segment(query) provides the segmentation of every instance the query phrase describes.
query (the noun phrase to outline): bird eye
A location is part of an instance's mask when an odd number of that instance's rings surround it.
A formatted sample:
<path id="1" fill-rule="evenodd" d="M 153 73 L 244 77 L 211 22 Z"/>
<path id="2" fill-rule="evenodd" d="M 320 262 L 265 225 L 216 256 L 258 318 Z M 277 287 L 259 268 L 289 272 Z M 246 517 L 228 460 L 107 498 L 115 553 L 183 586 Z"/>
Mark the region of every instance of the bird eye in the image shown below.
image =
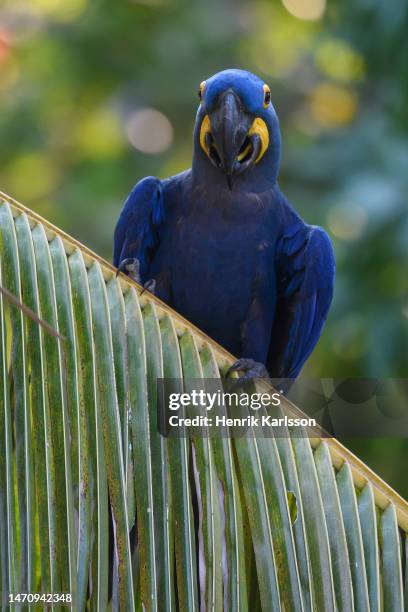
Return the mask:
<path id="1" fill-rule="evenodd" d="M 271 94 L 270 89 L 268 85 L 264 84 L 263 88 L 264 90 L 264 108 L 267 108 L 271 101 Z"/>
<path id="2" fill-rule="evenodd" d="M 201 102 L 206 82 L 204 80 L 200 85 L 198 91 L 198 96 Z"/>

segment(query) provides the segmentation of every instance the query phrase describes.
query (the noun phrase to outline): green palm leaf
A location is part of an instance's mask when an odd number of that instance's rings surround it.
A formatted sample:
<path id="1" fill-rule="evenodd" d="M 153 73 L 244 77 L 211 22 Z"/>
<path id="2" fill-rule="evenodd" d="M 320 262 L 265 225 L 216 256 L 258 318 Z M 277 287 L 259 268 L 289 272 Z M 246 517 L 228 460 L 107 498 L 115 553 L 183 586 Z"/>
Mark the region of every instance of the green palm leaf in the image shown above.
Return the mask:
<path id="1" fill-rule="evenodd" d="M 223 374 L 234 358 L 152 295 L 140 295 L 140 287 L 125 277 L 116 278 L 114 268 L 90 251 L 5 195 L 0 193 L 0 558 L 2 605 L 6 609 L 9 593 L 71 593 L 74 610 L 279 610 L 292 611 L 351 610 L 406 611 L 408 504 L 337 441 L 291 437 L 273 439 L 261 437 L 200 437 L 192 429 L 190 437 L 164 438 L 158 434 L 158 377 L 172 379 L 175 391 L 188 390 L 193 384 L 205 389 L 209 379 L 221 390 Z M 289 402 L 282 409 L 290 415 L 299 413 Z"/>

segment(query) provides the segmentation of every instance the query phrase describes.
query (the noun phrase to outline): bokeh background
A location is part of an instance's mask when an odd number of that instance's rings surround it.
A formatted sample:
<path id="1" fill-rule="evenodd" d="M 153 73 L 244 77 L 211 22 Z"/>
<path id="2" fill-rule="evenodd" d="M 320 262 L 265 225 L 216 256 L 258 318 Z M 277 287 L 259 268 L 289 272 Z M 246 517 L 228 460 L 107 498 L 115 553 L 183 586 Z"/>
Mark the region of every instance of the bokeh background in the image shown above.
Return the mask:
<path id="1" fill-rule="evenodd" d="M 308 222 L 324 225 L 334 241 L 338 266 L 335 299 L 325 332 L 305 371 L 311 376 L 408 376 L 408 217 L 407 213 L 408 175 L 408 36 L 408 6 L 405 0 L 189 0 L 69 0 L 0 0 L 0 187 L 105 257 L 110 258 L 114 225 L 124 199 L 135 181 L 148 174 L 164 177 L 189 167 L 198 84 L 214 72 L 229 67 L 241 67 L 256 72 L 270 84 L 274 104 L 280 117 L 284 144 L 280 182 L 283 190 Z M 408 440 L 356 439 L 344 441 L 407 498 Z"/>

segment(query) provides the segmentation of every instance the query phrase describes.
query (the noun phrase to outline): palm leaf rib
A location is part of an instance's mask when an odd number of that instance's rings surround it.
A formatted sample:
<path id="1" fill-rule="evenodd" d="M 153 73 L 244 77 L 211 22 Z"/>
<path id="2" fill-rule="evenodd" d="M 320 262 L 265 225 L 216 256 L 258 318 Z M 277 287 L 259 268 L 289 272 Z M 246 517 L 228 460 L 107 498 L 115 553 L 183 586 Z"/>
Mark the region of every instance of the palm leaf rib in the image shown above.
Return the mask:
<path id="1" fill-rule="evenodd" d="M 408 503 L 335 439 L 285 437 L 281 439 L 200 437 L 192 431 L 189 438 L 162 438 L 157 431 L 158 377 L 172 378 L 175 392 L 212 383 L 222 388 L 222 377 L 235 358 L 166 305 L 121 274 L 117 279 L 115 268 L 87 248 L 5 194 L 0 193 L 0 585 L 5 610 L 9 593 L 71 593 L 73 610 L 215 610 L 278 610 L 306 612 L 312 610 L 407 610 L 407 561 Z M 285 399 L 281 409 L 289 416 L 302 416 L 301 411 Z M 257 391 L 271 391 L 267 383 L 260 382 Z"/>

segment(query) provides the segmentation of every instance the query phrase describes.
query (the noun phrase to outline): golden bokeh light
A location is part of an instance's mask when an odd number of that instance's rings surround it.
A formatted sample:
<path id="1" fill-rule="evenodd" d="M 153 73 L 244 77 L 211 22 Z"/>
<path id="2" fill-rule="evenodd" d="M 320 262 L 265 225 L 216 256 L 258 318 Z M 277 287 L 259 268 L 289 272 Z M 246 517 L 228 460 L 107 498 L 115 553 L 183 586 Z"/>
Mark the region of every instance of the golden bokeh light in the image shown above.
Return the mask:
<path id="1" fill-rule="evenodd" d="M 124 140 L 122 134 L 120 115 L 112 109 L 108 108 L 102 108 L 86 116 L 78 122 L 76 132 L 75 141 L 81 153 L 89 157 L 102 158 L 111 158 L 116 157 L 124 147 Z"/>
<path id="2" fill-rule="evenodd" d="M 17 198 L 30 200 L 43 197 L 49 194 L 52 189 L 58 184 L 58 172 L 51 158 L 42 153 L 33 152 L 16 158 L 7 168 L 7 181 L 5 188 L 11 193 L 15 194 Z"/>
<path id="3" fill-rule="evenodd" d="M 326 6 L 326 0 L 281 0 L 286 9 L 294 16 L 300 19 L 305 20 L 316 20 L 322 17 L 324 13 Z"/>
<path id="4" fill-rule="evenodd" d="M 347 42 L 337 39 L 331 39 L 321 43 L 317 49 L 315 58 L 316 64 L 322 73 L 331 78 L 343 82 L 349 82 L 359 80 L 363 78 L 365 70 L 364 60 L 362 56 L 350 46 Z"/>
<path id="5" fill-rule="evenodd" d="M 0 73 L 0 92 L 10 91 L 17 83 L 21 74 L 21 71 L 18 64 L 16 59 L 11 55 L 7 59 L 1 66 Z"/>
<path id="6" fill-rule="evenodd" d="M 349 204 L 345 205 L 337 205 L 332 207 L 328 213 L 328 227 L 335 237 L 345 241 L 354 241 L 360 238 L 366 228 L 368 220 L 366 209 L 359 205 L 355 204 Z"/>
<path id="7" fill-rule="evenodd" d="M 324 128 L 335 128 L 342 127 L 350 123 L 353 119 L 357 111 L 358 104 L 356 94 L 351 90 L 345 87 L 330 83 L 320 83 L 312 90 L 309 100 L 310 111 L 313 118 L 317 124 Z"/>
<path id="8" fill-rule="evenodd" d="M 166 151 L 170 146 L 173 140 L 173 129 L 169 120 L 164 114 L 153 108 L 146 108 L 135 111 L 128 119 L 125 127 L 127 138 L 133 147 L 144 153 L 151 154 L 157 154 Z"/>
<path id="9" fill-rule="evenodd" d="M 30 10 L 36 11 L 45 17 L 60 22 L 69 22 L 74 20 L 82 14 L 88 5 L 88 0 L 30 0 L 29 6 Z M 24 3 L 17 1 L 16 5 L 24 7 Z"/>
<path id="10" fill-rule="evenodd" d="M 295 71 L 312 44 L 314 25 L 310 24 L 305 24 L 297 20 L 292 19 L 286 12 L 279 11 L 274 7 L 262 5 L 254 8 L 257 27 L 257 36 L 243 44 L 241 52 L 242 61 L 247 63 L 249 57 L 256 73 L 260 70 L 266 75 L 270 75 L 274 78 L 290 76 Z"/>

